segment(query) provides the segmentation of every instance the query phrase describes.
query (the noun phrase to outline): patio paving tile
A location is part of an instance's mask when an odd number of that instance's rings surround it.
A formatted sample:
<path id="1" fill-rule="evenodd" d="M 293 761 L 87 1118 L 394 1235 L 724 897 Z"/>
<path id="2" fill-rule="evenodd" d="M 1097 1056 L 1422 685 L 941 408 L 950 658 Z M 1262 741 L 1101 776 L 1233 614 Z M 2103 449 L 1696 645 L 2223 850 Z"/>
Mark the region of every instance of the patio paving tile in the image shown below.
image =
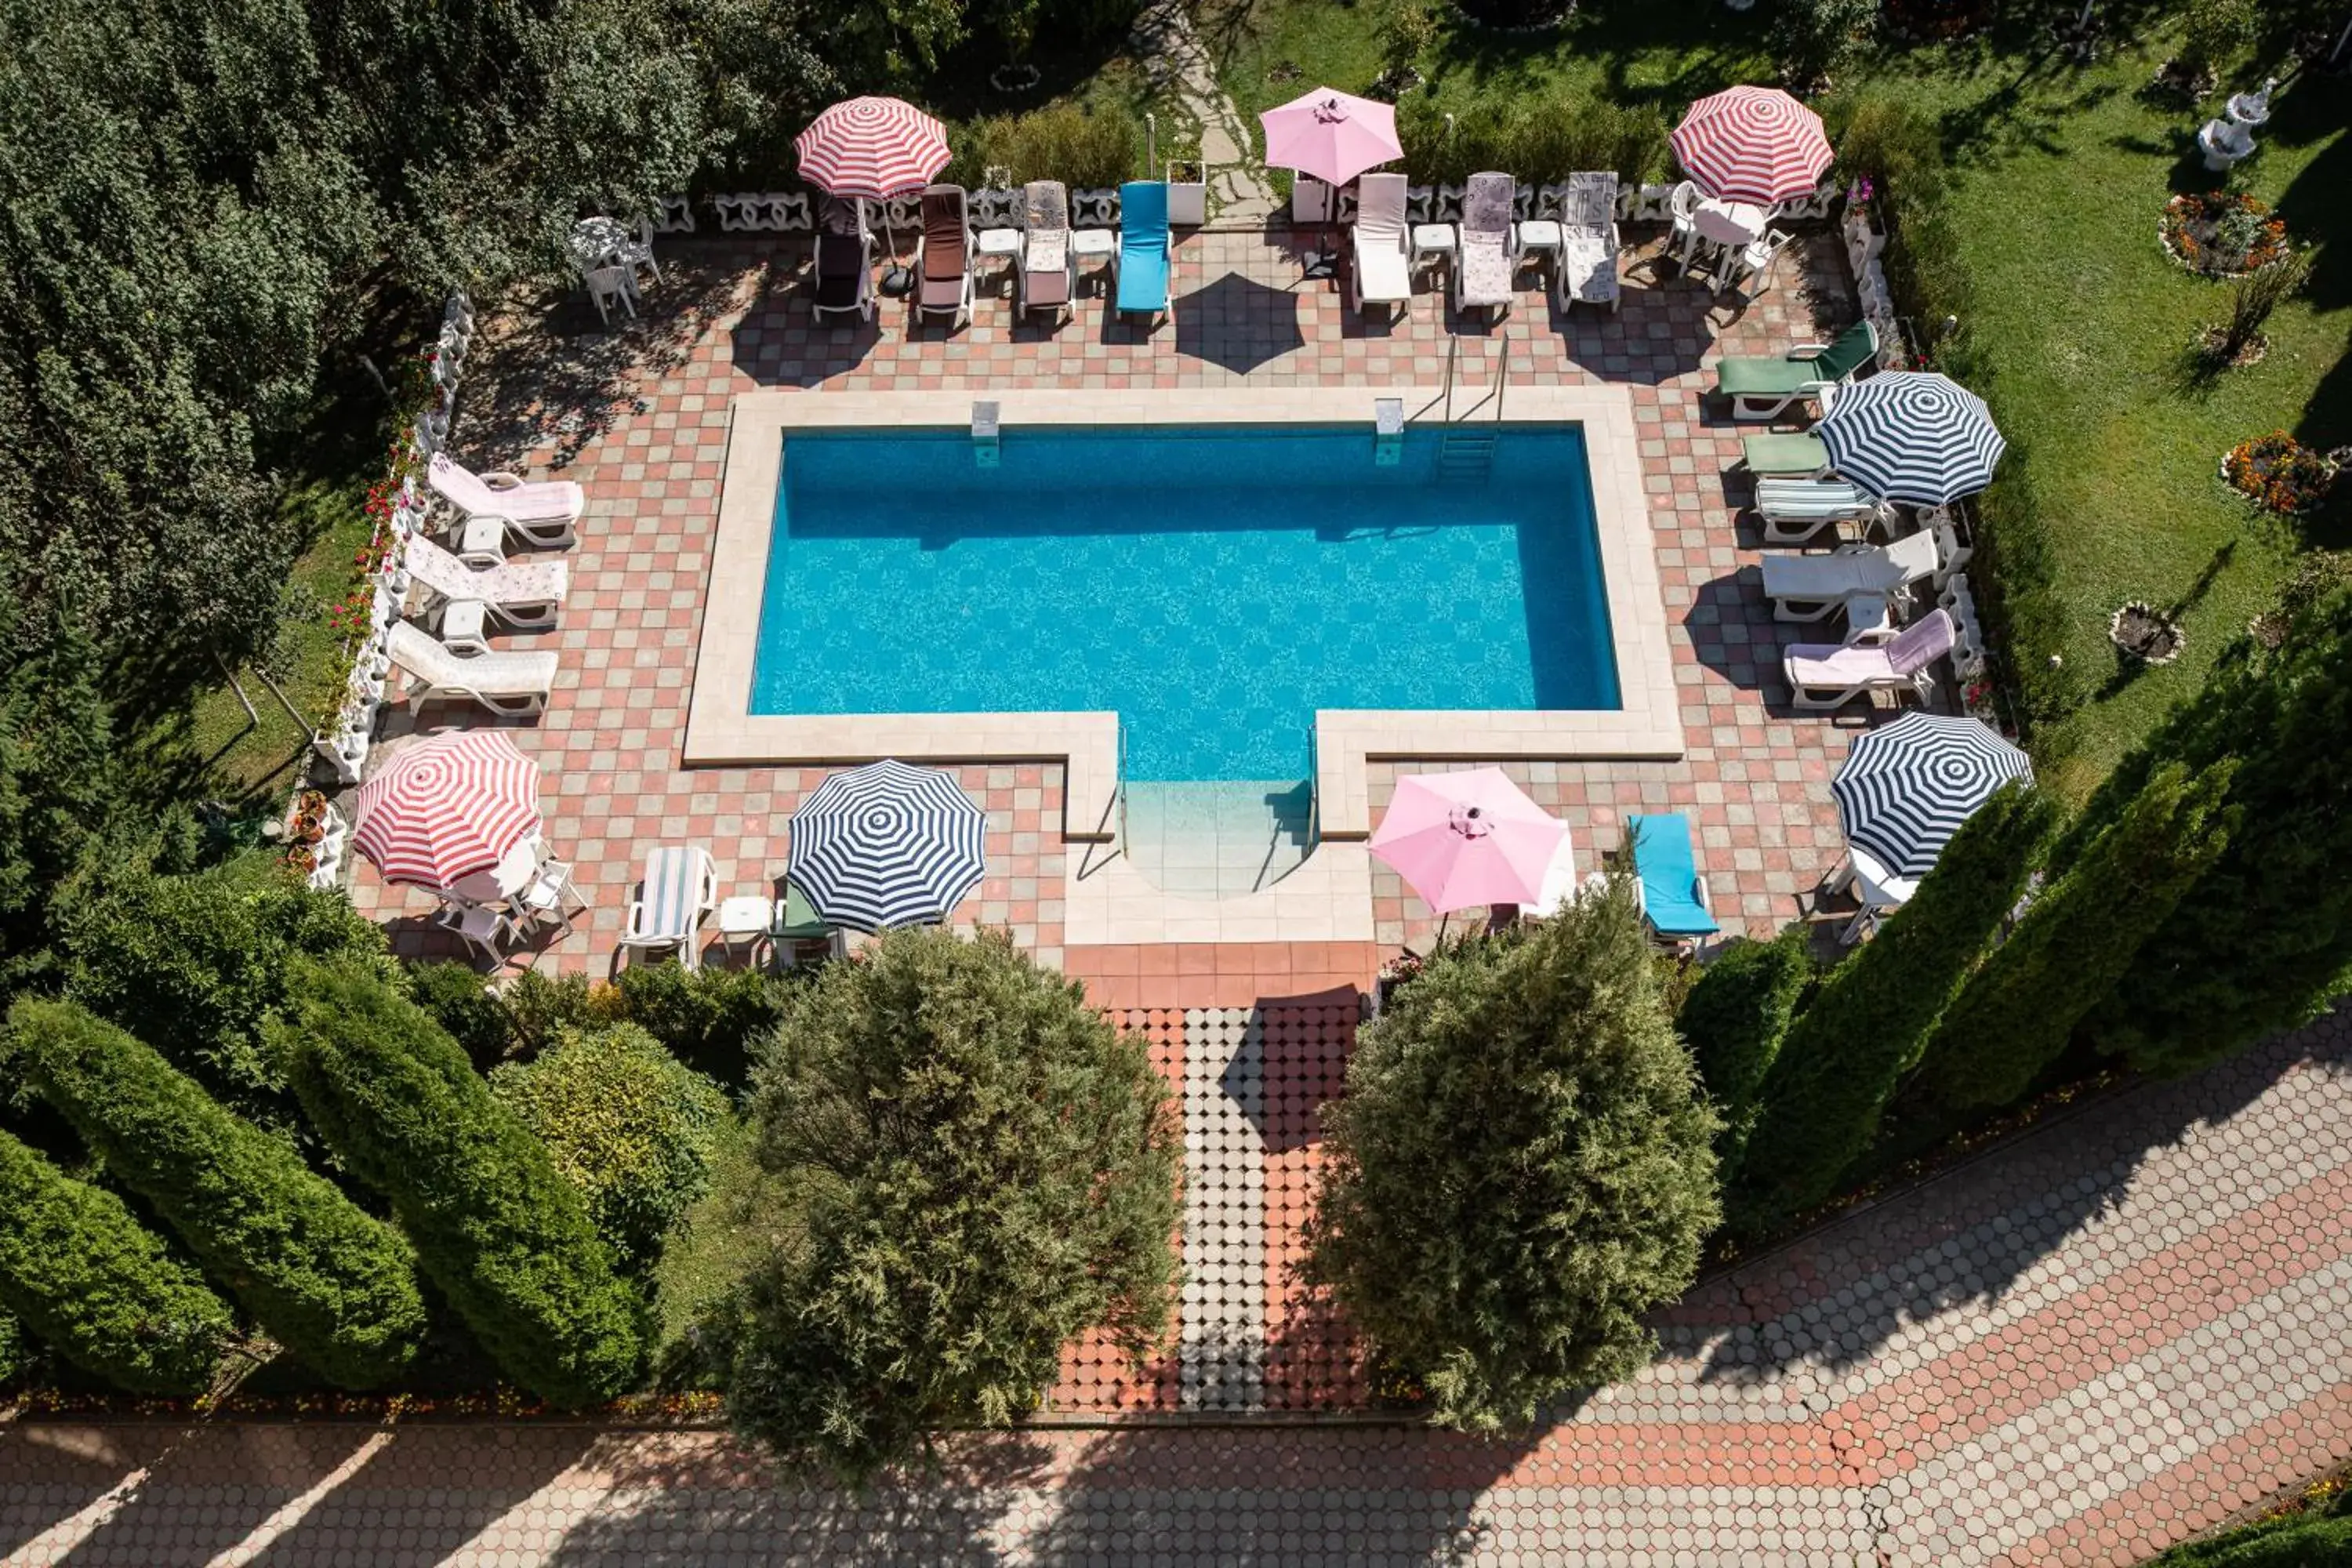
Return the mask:
<path id="1" fill-rule="evenodd" d="M 293 1568 L 601 1568 L 751 1564 L 1603 1563 L 1633 1568 L 2127 1564 L 2352 1458 L 2352 1157 L 2339 1133 L 2352 1110 L 2352 1020 L 2333 1018 L 2194 1078 L 2132 1089 L 1700 1285 L 1655 1319 L 1660 1352 L 1636 1377 L 1556 1411 L 1526 1436 L 1486 1442 L 1398 1424 L 1050 1426 L 950 1440 L 939 1472 L 886 1481 L 861 1497 L 792 1480 L 722 1434 L 570 1426 L 84 1423 L 26 1418 L 0 1427 L 0 1563 L 24 1568 L 270 1563 Z M 1276 1163 L 1312 1151 L 1286 1081 L 1319 1090 L 1337 1069 L 1329 1050 L 1299 1049 L 1286 1078 L 1275 1024 L 1263 1034 L 1258 1144 L 1269 1211 L 1286 1201 Z M 1254 1009 L 1190 991 L 1230 977 L 1160 975 L 1139 1018 L 1163 1070 L 1181 1082 L 1202 1019 Z M 1065 1368 L 1110 1419 L 1180 1381 L 1173 1356 L 1135 1375 L 1098 1346 L 1076 1347 Z M 1269 1298 L 1268 1401 L 1346 1383 L 1353 1369 L 1292 1357 Z"/>

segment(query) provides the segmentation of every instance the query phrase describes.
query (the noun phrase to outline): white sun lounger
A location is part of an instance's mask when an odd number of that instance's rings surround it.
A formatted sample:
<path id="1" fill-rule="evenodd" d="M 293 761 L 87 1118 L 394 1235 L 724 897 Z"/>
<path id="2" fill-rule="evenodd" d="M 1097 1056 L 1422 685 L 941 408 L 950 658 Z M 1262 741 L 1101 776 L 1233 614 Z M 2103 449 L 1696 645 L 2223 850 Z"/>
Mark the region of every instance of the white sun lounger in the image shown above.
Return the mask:
<path id="1" fill-rule="evenodd" d="M 1869 521 L 1883 515 L 1885 504 L 1846 481 L 1760 479 L 1756 483 L 1757 509 L 1764 523 L 1763 541 L 1770 544 L 1798 544 L 1811 540 L 1823 529 L 1845 521 Z"/>
<path id="2" fill-rule="evenodd" d="M 1934 686 L 1927 667 L 1952 650 L 1955 641 L 1955 625 L 1948 613 L 1939 607 L 1888 642 L 1874 646 L 1793 644 L 1784 651 L 1783 668 L 1797 708 L 1823 710 L 1837 708 L 1853 698 L 1874 691 L 1914 689 L 1924 700 Z"/>
<path id="3" fill-rule="evenodd" d="M 584 491 L 574 480 L 525 481 L 511 474 L 500 472 L 478 476 L 442 453 L 436 453 L 428 465 L 428 481 L 434 489 L 468 518 L 495 518 L 524 542 L 543 547 L 566 547 L 574 542 L 574 528 L 584 508 Z"/>
<path id="4" fill-rule="evenodd" d="M 434 696 L 469 699 L 502 716 L 530 716 L 542 711 L 558 669 L 558 657 L 553 651 L 491 652 L 470 658 L 459 658 L 425 631 L 407 622 L 395 622 L 389 630 L 388 651 L 391 661 L 407 676 L 407 699 L 414 712 Z"/>
<path id="5" fill-rule="evenodd" d="M 477 601 L 506 626 L 520 630 L 540 631 L 554 629 L 568 586 L 568 563 L 561 559 L 512 562 L 477 571 L 430 539 L 420 535 L 408 542 L 403 560 L 409 575 L 442 605 Z"/>
<path id="6" fill-rule="evenodd" d="M 1517 247 L 1512 215 L 1516 182 L 1507 174 L 1490 172 L 1472 174 L 1465 188 L 1454 275 L 1454 304 L 1457 312 L 1484 306 L 1498 319 L 1507 314 L 1515 300 L 1514 277 Z"/>
<path id="7" fill-rule="evenodd" d="M 1819 621 L 1853 596 L 1873 595 L 1890 598 L 1911 584 L 1932 576 L 1941 568 L 1941 558 L 1934 534 L 1921 531 L 1884 546 L 1848 545 L 1826 554 L 1766 554 L 1761 562 L 1764 595 L 1774 602 L 1776 619 L 1796 622 Z"/>
<path id="8" fill-rule="evenodd" d="M 637 897 L 629 904 L 625 929 L 620 940 L 621 946 L 652 949 L 677 948 L 682 964 L 688 969 L 699 967 L 695 935 L 701 920 L 718 906 L 717 869 L 709 852 L 699 847 L 665 846 L 650 851 Z"/>
<path id="9" fill-rule="evenodd" d="M 1408 228 L 1405 220 L 1407 188 L 1406 176 L 1395 174 L 1366 174 L 1360 178 L 1358 214 L 1352 234 L 1351 296 L 1354 309 L 1360 312 L 1368 304 L 1402 305 L 1410 310 L 1411 289 Z"/>

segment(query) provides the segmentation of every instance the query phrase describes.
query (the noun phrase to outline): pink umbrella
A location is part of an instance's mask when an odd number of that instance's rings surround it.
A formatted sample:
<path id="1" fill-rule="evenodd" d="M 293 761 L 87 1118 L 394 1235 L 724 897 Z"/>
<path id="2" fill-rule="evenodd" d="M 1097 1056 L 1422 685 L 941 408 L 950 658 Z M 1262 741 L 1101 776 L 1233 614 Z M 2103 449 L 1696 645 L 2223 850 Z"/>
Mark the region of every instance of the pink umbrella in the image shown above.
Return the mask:
<path id="1" fill-rule="evenodd" d="M 1783 90 L 1753 86 L 1737 86 L 1696 101 L 1669 139 L 1681 167 L 1707 195 L 1717 200 L 1768 204 L 1812 193 L 1834 157 L 1819 116 Z"/>
<path id="2" fill-rule="evenodd" d="M 1370 841 L 1370 853 L 1396 870 L 1432 910 L 1443 914 L 1472 906 L 1538 902 L 1548 867 L 1568 827 L 1536 805 L 1500 769 L 1487 768 L 1446 773 L 1400 777 L 1385 816 Z"/>
<path id="3" fill-rule="evenodd" d="M 1295 100 L 1262 113 L 1268 164 L 1300 172 L 1334 185 L 1344 184 L 1366 170 L 1403 156 L 1391 105 L 1319 87 Z"/>
<path id="4" fill-rule="evenodd" d="M 498 730 L 451 732 L 401 751 L 359 791 L 354 805 L 353 841 L 387 879 L 445 889 L 465 876 L 497 867 L 510 849 L 540 827 L 539 767 Z"/>

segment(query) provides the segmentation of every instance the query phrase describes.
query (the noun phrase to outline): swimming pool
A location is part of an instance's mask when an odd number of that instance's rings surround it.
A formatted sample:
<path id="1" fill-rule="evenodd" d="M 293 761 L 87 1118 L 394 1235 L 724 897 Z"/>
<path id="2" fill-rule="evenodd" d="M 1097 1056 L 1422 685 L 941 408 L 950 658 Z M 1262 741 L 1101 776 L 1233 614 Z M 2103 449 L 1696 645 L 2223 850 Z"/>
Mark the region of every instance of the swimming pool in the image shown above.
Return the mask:
<path id="1" fill-rule="evenodd" d="M 1309 773 L 1315 710 L 1615 710 L 1619 688 L 1581 427 L 1562 424 L 1502 426 L 1489 461 L 1443 447 L 1441 430 L 1409 428 L 1392 467 L 1377 466 L 1369 426 L 1045 426 L 1008 429 L 989 468 L 964 430 L 792 430 L 784 439 L 750 700 L 754 715 L 1118 710 L 1126 729 L 1125 776 L 1140 780 L 1297 780 Z"/>

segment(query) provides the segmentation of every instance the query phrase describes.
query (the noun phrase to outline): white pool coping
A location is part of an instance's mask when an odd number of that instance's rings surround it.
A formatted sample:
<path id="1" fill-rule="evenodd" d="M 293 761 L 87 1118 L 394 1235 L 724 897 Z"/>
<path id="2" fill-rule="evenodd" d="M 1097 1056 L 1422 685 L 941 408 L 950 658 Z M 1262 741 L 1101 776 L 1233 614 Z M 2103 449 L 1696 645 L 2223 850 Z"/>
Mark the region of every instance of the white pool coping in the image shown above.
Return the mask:
<path id="1" fill-rule="evenodd" d="M 1376 398 L 1402 397 L 1409 419 L 1443 403 L 1442 390 L 1352 386 L 1111 391 L 1011 388 L 989 393 L 757 391 L 735 397 L 683 757 L 686 766 L 854 763 L 888 756 L 915 762 L 1059 762 L 1066 767 L 1063 835 L 1074 843 L 1111 842 L 1117 832 L 1118 723 L 1116 712 L 778 715 L 751 712 L 753 678 L 784 436 L 794 429 L 913 426 L 968 429 L 975 400 L 997 401 L 1003 426 L 1360 423 L 1370 439 Z M 1631 389 L 1620 385 L 1513 385 L 1505 425 L 1572 423 L 1582 425 L 1622 706 L 1612 710 L 1318 710 L 1315 721 L 1319 834 L 1327 842 L 1362 839 L 1372 830 L 1368 763 L 1381 760 L 1680 759 L 1685 744 L 1665 616 L 1640 468 Z M 887 504 L 888 475 L 876 475 L 877 504 Z"/>

